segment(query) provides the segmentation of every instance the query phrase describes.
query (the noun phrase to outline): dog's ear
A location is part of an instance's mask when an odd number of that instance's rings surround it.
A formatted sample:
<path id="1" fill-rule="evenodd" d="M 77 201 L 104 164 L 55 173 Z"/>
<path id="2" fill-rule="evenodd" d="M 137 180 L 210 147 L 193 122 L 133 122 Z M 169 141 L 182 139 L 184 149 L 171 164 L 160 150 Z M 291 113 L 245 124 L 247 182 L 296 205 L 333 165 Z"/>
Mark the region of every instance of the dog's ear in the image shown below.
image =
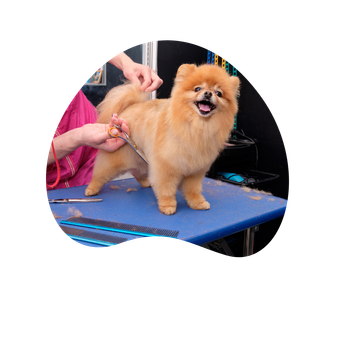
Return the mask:
<path id="1" fill-rule="evenodd" d="M 240 82 L 239 78 L 235 76 L 231 76 L 230 78 L 230 82 L 233 90 L 235 93 L 238 98 L 240 94 L 239 89 L 240 91 Z"/>
<path id="2" fill-rule="evenodd" d="M 178 69 L 176 77 L 176 81 L 180 81 L 184 79 L 186 75 L 192 72 L 197 68 L 196 65 L 192 64 L 182 64 Z"/>

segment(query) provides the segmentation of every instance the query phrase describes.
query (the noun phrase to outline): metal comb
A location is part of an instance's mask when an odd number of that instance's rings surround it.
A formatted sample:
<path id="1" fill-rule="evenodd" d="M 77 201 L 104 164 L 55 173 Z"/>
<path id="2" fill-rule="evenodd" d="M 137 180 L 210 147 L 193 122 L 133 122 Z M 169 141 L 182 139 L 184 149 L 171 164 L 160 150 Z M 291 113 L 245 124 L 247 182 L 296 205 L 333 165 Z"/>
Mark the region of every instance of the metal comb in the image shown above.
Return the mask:
<path id="1" fill-rule="evenodd" d="M 113 235 L 109 235 L 100 233 L 93 232 L 85 230 L 74 228 L 64 226 L 60 226 L 61 229 L 70 237 L 75 240 L 79 241 L 83 241 L 91 243 L 105 246 L 109 246 L 118 244 L 126 241 L 128 239 L 126 238 L 118 237 Z"/>
<path id="2" fill-rule="evenodd" d="M 61 220 L 60 223 L 63 224 L 74 225 L 78 226 L 104 230 L 113 231 L 120 233 L 133 234 L 131 235 L 146 236 L 148 237 L 153 236 L 163 236 L 168 237 L 177 238 L 179 231 L 169 230 L 165 229 L 134 225 L 130 224 L 117 222 L 113 221 L 108 221 L 89 218 L 83 217 L 71 217 L 66 220 Z"/>

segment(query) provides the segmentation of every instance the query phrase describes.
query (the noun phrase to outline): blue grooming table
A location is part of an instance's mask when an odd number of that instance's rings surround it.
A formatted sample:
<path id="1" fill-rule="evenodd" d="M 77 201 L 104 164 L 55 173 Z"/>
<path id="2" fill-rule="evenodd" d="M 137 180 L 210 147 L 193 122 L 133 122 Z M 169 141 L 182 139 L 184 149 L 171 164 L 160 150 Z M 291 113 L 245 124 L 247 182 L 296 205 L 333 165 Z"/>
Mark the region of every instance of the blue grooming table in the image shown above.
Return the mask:
<path id="1" fill-rule="evenodd" d="M 51 203 L 50 206 L 57 223 L 70 217 L 80 214 L 84 217 L 157 228 L 180 231 L 177 238 L 198 245 L 202 245 L 225 237 L 244 230 L 248 230 L 263 223 L 283 216 L 285 212 L 287 201 L 284 199 L 247 190 L 242 187 L 211 179 L 205 178 L 203 182 L 203 194 L 211 206 L 210 210 L 199 211 L 189 208 L 181 193 L 177 191 L 177 210 L 174 215 L 168 216 L 159 212 L 156 198 L 151 188 L 142 188 L 135 178 L 109 182 L 102 189 L 97 198 L 102 198 L 103 202 L 91 203 Z M 48 191 L 48 199 L 67 198 L 85 198 L 85 186 L 75 187 Z M 110 234 L 130 240 L 140 236 L 116 233 Z M 109 231 L 96 230 L 90 230 L 104 234 L 113 233 Z M 248 239 L 248 243 L 253 241 Z M 89 245 L 86 242 L 80 242 Z M 252 246 L 248 244 L 248 248 Z"/>

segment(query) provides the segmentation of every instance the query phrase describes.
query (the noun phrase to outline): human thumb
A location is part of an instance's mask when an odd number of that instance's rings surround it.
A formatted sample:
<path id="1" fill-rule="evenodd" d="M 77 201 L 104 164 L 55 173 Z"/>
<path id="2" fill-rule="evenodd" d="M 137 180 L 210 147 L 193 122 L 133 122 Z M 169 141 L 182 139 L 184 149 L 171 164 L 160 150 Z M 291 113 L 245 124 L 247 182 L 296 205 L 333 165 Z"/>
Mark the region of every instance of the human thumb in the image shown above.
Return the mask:
<path id="1" fill-rule="evenodd" d="M 111 126 L 108 130 L 108 135 L 113 138 L 116 138 L 119 134 L 118 130 L 116 128 L 112 127 Z"/>

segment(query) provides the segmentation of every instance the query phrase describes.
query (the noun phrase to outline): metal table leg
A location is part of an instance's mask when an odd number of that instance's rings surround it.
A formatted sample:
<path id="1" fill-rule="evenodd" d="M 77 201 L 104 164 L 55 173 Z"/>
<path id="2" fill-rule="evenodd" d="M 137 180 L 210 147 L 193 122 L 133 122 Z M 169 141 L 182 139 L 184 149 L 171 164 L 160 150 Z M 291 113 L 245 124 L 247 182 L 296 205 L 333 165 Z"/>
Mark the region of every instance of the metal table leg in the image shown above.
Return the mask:
<path id="1" fill-rule="evenodd" d="M 259 226 L 256 226 L 249 228 L 244 231 L 244 241 L 243 252 L 243 256 L 248 256 L 253 254 L 254 252 L 254 233 L 259 230 Z"/>
<path id="2" fill-rule="evenodd" d="M 201 246 L 207 249 L 211 250 L 230 256 L 234 256 L 234 255 L 229 246 L 224 238 L 218 240 L 216 240 L 212 242 L 202 245 Z"/>

